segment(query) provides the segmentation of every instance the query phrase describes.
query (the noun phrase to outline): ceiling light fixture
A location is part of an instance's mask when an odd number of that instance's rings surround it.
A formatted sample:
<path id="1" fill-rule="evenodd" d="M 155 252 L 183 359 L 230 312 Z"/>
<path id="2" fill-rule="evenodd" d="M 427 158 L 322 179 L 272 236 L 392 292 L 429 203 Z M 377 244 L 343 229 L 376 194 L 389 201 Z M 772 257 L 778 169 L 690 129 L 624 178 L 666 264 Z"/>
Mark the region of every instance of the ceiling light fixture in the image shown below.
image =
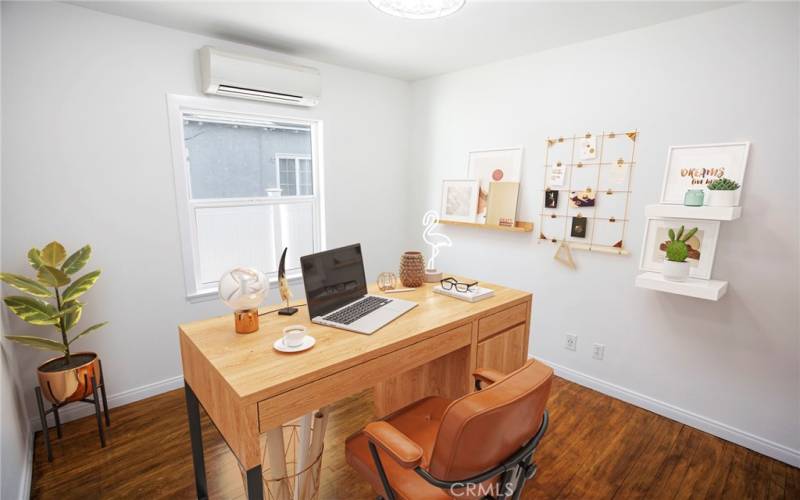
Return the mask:
<path id="1" fill-rule="evenodd" d="M 383 12 L 395 16 L 410 19 L 434 19 L 444 17 L 452 14 L 459 10 L 465 4 L 466 0 L 368 0 L 374 7 Z"/>

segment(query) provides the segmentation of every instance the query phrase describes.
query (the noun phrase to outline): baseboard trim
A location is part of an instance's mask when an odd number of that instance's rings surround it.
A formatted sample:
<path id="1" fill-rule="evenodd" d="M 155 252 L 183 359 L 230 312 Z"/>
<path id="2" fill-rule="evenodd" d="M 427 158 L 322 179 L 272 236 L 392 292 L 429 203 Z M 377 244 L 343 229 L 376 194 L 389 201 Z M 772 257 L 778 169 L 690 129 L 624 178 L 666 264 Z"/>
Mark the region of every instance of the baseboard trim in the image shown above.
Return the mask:
<path id="1" fill-rule="evenodd" d="M 108 400 L 109 408 L 113 408 L 134 402 L 182 387 L 184 383 L 181 375 L 132 389 L 108 396 Z M 76 404 L 65 407 L 59 414 L 62 422 L 67 422 L 90 415 L 94 414 L 94 406 L 86 404 Z M 32 432 L 41 430 L 40 420 L 38 414 L 31 417 Z M 50 420 L 52 426 L 52 418 Z"/>
<path id="2" fill-rule="evenodd" d="M 800 467 L 800 450 L 796 450 L 717 421 L 628 389 L 605 381 L 542 358 L 536 358 L 552 367 L 556 375 L 570 381 L 634 405 L 716 436 L 796 467 Z"/>

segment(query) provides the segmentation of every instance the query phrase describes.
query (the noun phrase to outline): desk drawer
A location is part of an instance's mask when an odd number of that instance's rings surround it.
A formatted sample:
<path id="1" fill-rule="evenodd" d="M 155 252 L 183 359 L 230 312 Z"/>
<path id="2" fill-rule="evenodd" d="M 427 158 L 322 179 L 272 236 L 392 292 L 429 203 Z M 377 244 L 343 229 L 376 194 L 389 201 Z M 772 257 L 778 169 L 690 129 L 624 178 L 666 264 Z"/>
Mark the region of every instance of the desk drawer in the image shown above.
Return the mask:
<path id="1" fill-rule="evenodd" d="M 494 369 L 502 373 L 509 373 L 521 367 L 524 363 L 526 358 L 525 347 L 527 332 L 524 325 L 519 325 L 509 330 L 505 331 L 477 344 L 477 367 Z"/>
<path id="2" fill-rule="evenodd" d="M 527 310 L 528 303 L 524 302 L 488 316 L 479 320 L 478 337 L 479 342 L 492 336 L 526 321 L 527 319 Z"/>
<path id="3" fill-rule="evenodd" d="M 367 388 L 374 387 L 377 383 L 453 352 L 471 344 L 471 323 L 462 326 L 378 357 L 259 402 L 258 407 L 259 428 L 261 433 L 316 409 L 334 402 Z"/>

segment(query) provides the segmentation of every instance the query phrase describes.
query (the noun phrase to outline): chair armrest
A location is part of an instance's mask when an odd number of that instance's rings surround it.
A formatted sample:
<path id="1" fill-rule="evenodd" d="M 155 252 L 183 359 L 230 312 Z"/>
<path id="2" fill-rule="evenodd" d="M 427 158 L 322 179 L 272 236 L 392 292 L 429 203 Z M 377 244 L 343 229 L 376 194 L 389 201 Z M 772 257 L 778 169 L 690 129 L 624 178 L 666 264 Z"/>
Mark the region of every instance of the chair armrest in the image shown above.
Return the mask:
<path id="1" fill-rule="evenodd" d="M 420 446 L 390 424 L 383 421 L 377 421 L 369 424 L 365 427 L 364 431 L 370 441 L 393 458 L 397 463 L 406 468 L 414 469 L 421 464 L 423 456 L 423 451 Z"/>
<path id="2" fill-rule="evenodd" d="M 491 384 L 504 377 L 505 377 L 505 374 L 495 370 L 487 368 L 478 368 L 472 374 L 476 381 L 476 382 L 485 382 Z"/>

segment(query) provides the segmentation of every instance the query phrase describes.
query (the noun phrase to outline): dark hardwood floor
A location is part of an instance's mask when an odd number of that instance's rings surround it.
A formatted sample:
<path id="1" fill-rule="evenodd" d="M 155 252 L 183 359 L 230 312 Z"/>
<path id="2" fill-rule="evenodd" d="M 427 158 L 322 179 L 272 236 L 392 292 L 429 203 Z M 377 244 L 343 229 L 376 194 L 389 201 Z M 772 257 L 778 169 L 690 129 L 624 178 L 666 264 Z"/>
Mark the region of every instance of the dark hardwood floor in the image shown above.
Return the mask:
<path id="1" fill-rule="evenodd" d="M 549 406 L 552 423 L 535 456 L 540 472 L 527 485 L 523 499 L 586 498 L 655 498 L 747 498 L 800 499 L 800 470 L 702 432 L 561 379 L 556 379 Z M 36 435 L 32 495 L 33 499 L 194 498 L 193 474 L 183 392 L 178 390 L 112 410 L 107 448 L 100 449 L 93 416 L 65 424 L 63 438 L 54 441 L 54 462 L 47 463 L 41 432 Z M 371 395 L 368 391 L 338 402 L 331 416 L 324 457 L 320 499 L 370 499 L 375 497 L 367 486 L 344 462 L 343 439 L 372 419 Z M 216 429 L 204 415 L 203 429 L 210 494 L 212 499 L 245 498 L 239 467 Z"/>

